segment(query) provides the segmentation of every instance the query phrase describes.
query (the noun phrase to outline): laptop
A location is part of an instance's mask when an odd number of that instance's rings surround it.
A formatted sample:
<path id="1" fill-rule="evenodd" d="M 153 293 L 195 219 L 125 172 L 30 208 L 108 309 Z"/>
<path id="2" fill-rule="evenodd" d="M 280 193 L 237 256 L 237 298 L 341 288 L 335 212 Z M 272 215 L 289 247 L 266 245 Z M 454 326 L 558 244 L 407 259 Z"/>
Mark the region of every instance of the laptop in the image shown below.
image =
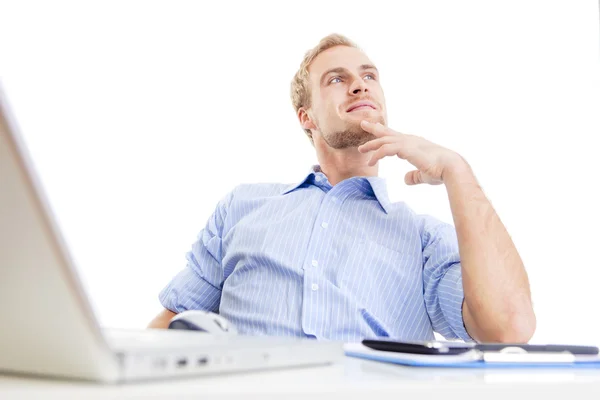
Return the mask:
<path id="1" fill-rule="evenodd" d="M 66 244 L 61 235 L 23 142 L 0 81 L 0 324 L 0 372 L 41 375 L 114 383 L 119 382 L 287 367 L 329 364 L 340 360 L 343 355 L 343 343 L 294 338 L 255 336 L 218 336 L 192 331 L 151 329 L 145 330 L 113 330 L 101 329 L 80 280 Z"/>

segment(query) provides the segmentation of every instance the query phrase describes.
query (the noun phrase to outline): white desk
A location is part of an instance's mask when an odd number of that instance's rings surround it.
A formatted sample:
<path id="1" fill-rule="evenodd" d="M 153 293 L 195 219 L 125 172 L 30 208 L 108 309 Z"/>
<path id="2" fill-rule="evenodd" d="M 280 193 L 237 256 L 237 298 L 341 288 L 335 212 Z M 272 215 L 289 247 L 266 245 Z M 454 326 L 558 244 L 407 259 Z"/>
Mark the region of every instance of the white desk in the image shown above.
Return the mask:
<path id="1" fill-rule="evenodd" d="M 357 398 L 379 400 L 383 398 L 390 398 L 406 400 L 432 398 L 443 400 L 450 399 L 473 399 L 482 400 L 495 399 L 512 400 L 524 398 L 535 400 L 544 400 L 548 398 L 575 399 L 600 399 L 600 370 L 547 369 L 543 370 L 506 370 L 426 369 L 405 367 L 347 358 L 341 363 L 329 366 L 201 377 L 166 381 L 104 386 L 98 384 L 37 379 L 13 376 L 0 376 L 0 399 L 103 399 L 140 398 L 165 399 L 169 398 L 226 399 L 238 398 L 243 400 L 258 398 L 294 399 L 299 398 L 305 400 L 338 398 L 342 399 Z"/>

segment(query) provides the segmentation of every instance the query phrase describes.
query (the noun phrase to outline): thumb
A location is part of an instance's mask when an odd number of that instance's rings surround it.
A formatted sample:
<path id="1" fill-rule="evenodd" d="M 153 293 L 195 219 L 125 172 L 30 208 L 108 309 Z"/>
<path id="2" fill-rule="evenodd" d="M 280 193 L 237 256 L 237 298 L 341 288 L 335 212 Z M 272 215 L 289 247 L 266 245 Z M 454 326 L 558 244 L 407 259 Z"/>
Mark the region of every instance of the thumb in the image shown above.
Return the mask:
<path id="1" fill-rule="evenodd" d="M 409 171 L 405 176 L 405 183 L 408 185 L 414 185 L 424 183 L 421 173 L 419 170 Z"/>

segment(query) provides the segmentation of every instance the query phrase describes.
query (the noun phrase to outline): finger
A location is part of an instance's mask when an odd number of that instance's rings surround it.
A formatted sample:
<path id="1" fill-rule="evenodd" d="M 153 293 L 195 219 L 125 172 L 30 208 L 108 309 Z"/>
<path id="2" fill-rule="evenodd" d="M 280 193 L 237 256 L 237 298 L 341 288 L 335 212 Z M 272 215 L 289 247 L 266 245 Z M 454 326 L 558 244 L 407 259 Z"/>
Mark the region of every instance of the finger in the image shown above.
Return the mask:
<path id="1" fill-rule="evenodd" d="M 381 137 L 387 135 L 392 135 L 396 134 L 396 132 L 380 123 L 372 123 L 368 121 L 364 120 L 361 123 L 361 128 L 377 137 Z"/>
<path id="2" fill-rule="evenodd" d="M 395 142 L 397 142 L 399 138 L 395 136 L 391 136 L 387 135 L 389 136 L 384 136 L 370 141 L 358 147 L 358 151 L 361 153 L 366 153 L 370 151 L 376 150 L 383 145 Z"/>
<path id="3" fill-rule="evenodd" d="M 420 171 L 418 170 L 408 172 L 405 176 L 405 183 L 408 185 L 415 185 L 419 184 L 424 183 L 422 175 Z"/>
<path id="4" fill-rule="evenodd" d="M 381 159 L 387 156 L 393 156 L 397 154 L 399 150 L 400 146 L 396 143 L 389 143 L 385 144 L 378 148 L 368 161 L 368 166 L 373 166 Z"/>

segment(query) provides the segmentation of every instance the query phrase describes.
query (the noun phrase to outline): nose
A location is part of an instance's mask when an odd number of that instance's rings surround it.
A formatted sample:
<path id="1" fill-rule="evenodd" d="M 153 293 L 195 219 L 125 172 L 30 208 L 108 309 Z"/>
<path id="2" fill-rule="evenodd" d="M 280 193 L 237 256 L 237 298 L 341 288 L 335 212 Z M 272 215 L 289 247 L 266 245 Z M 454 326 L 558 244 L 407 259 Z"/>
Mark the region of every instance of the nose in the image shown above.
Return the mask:
<path id="1" fill-rule="evenodd" d="M 362 93 L 366 93 L 368 90 L 367 86 L 365 82 L 361 77 L 356 77 L 358 78 L 354 79 L 350 87 L 350 93 L 354 95 L 360 94 Z"/>

